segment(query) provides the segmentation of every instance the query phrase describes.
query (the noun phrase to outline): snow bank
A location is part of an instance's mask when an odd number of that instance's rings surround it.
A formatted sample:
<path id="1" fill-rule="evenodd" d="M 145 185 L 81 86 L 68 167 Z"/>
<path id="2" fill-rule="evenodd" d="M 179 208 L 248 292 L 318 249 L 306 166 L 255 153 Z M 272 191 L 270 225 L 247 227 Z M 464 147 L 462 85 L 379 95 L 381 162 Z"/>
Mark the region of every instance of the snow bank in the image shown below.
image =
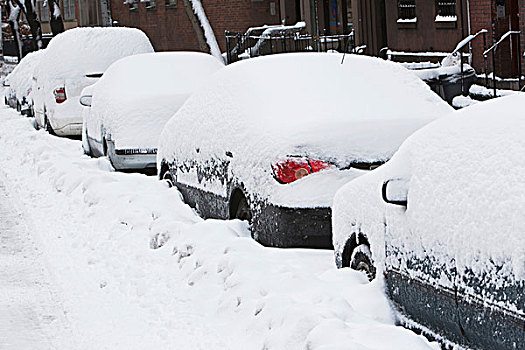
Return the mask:
<path id="1" fill-rule="evenodd" d="M 286 156 L 301 155 L 332 162 L 340 167 L 348 166 L 353 162 L 383 161 L 389 159 L 403 140 L 415 130 L 433 119 L 449 112 L 451 108 L 428 88 L 420 79 L 399 65 L 370 57 L 347 55 L 343 65 L 340 54 L 301 53 L 266 56 L 232 64 L 215 74 L 207 86 L 190 97 L 181 109 L 167 124 L 160 139 L 158 159 L 205 162 L 211 159 L 223 159 L 226 151 L 234 156 L 227 159 L 231 172 L 242 180 L 248 192 L 255 190 L 264 197 L 278 196 L 283 187 L 273 179 L 271 165 Z M 290 79 L 294 84 L 282 84 L 277 79 Z M 192 185 L 202 186 L 195 176 Z M 311 197 L 309 205 L 314 205 L 315 199 Z"/>
<path id="2" fill-rule="evenodd" d="M 113 172 L 106 158 L 93 159 L 82 155 L 80 142 L 50 136 L 44 132 L 34 130 L 29 122 L 4 107 L 0 111 L 0 160 L 3 164 L 0 174 L 27 209 L 25 219 L 34 221 L 34 231 L 42 235 L 42 247 L 68 302 L 64 306 L 79 348 L 140 349 L 169 348 L 176 344 L 187 349 L 379 349 L 439 349 L 439 345 L 429 343 L 422 337 L 394 325 L 390 308 L 379 281 L 369 284 L 364 276 L 354 271 L 334 269 L 331 251 L 264 248 L 251 239 L 245 224 L 237 221 L 200 220 L 181 200 L 176 189 L 170 189 L 153 177 Z"/>
<path id="3" fill-rule="evenodd" d="M 33 73 L 35 69 L 39 64 L 42 56 L 45 50 L 39 50 L 27 54 L 15 68 L 8 77 L 10 85 L 10 93 L 16 94 L 16 98 L 20 101 L 25 97 L 27 99 L 31 92 L 32 88 Z"/>
<path id="4" fill-rule="evenodd" d="M 93 87 L 92 92 L 93 96 L 91 110 L 86 121 L 90 136 L 101 141 L 102 130 L 111 135 L 117 148 L 156 148 L 161 131 L 167 121 L 180 107 L 192 92 L 212 74 L 224 65 L 212 56 L 207 54 L 190 52 L 166 52 L 164 53 L 151 53 L 129 56 L 119 60 L 110 66 L 102 78 Z"/>
<path id="5" fill-rule="evenodd" d="M 434 257 L 436 262 L 448 266 L 452 260 L 461 275 L 468 269 L 481 276 L 487 274 L 484 284 L 499 287 L 505 284 L 525 280 L 525 236 L 523 230 L 525 215 L 522 209 L 525 199 L 525 184 L 522 179 L 525 168 L 524 139 L 525 121 L 520 111 L 525 111 L 525 94 L 518 94 L 472 105 L 434 122 L 417 132 L 406 140 L 389 163 L 343 187 L 335 196 L 333 212 L 334 242 L 338 258 L 347 237 L 354 232 L 362 232 L 370 238 L 374 257 L 381 264 L 384 260 L 384 243 L 398 247 L 409 254 Z M 381 199 L 381 185 L 386 179 L 409 178 L 408 207 L 406 211 L 400 206 L 386 205 Z M 388 228 L 385 233 L 385 219 Z"/>

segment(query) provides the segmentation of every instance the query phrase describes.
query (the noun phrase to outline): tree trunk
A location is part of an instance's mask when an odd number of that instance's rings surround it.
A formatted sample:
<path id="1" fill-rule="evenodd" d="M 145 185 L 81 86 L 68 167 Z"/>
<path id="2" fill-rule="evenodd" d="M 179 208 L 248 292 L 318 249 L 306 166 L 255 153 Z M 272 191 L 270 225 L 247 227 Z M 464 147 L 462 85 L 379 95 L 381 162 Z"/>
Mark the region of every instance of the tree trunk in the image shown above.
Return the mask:
<path id="1" fill-rule="evenodd" d="M 102 25 L 105 26 L 112 26 L 111 9 L 111 7 L 110 0 L 101 0 L 101 5 Z"/>
<path id="2" fill-rule="evenodd" d="M 198 18 L 193 9 L 192 4 L 190 0 L 183 0 L 184 7 L 187 15 L 191 23 L 196 36 L 197 41 L 199 46 L 199 49 L 204 52 L 210 52 L 210 49 L 207 43 L 205 36 L 203 27 L 202 27 Z"/>
<path id="3" fill-rule="evenodd" d="M 50 25 L 53 36 L 53 37 L 65 31 L 64 26 L 62 18 L 59 4 L 59 0 L 47 0 L 48 2 L 48 6 L 50 13 Z"/>
<path id="4" fill-rule="evenodd" d="M 12 32 L 13 38 L 15 44 L 18 60 L 19 63 L 23 57 L 22 52 L 22 45 L 19 27 L 19 22 L 21 10 L 21 7 L 11 1 L 9 1 L 6 7 L 6 9 L 8 16 L 8 22 L 10 26 Z"/>
<path id="5" fill-rule="evenodd" d="M 34 0 L 25 0 L 25 7 L 24 5 L 25 12 L 24 13 L 26 17 L 31 30 L 32 36 L 33 46 L 35 50 L 39 50 L 43 47 L 42 40 L 42 35 L 41 24 L 38 17 L 36 9 L 36 5 Z"/>

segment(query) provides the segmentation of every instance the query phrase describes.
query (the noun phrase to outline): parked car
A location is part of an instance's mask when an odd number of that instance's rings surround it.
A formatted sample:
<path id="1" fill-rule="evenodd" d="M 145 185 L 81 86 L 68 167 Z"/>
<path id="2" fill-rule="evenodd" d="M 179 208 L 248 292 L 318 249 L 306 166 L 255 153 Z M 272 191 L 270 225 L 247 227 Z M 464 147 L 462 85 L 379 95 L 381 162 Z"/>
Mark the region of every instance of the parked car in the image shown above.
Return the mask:
<path id="1" fill-rule="evenodd" d="M 398 65 L 375 58 L 347 55 L 342 65 L 340 54 L 296 53 L 261 57 L 232 64 L 215 74 L 207 85 L 195 92 L 166 125 L 159 140 L 158 166 L 160 178 L 173 182 L 183 194 L 185 201 L 206 218 L 236 218 L 250 220 L 253 238 L 266 245 L 285 247 L 331 247 L 331 207 L 333 195 L 340 186 L 387 161 L 406 137 L 415 130 L 452 109 L 414 75 Z"/>
<path id="2" fill-rule="evenodd" d="M 27 54 L 8 76 L 9 86 L 6 90 L 5 95 L 7 104 L 18 111 L 27 116 L 32 116 L 32 100 L 31 96 L 32 90 L 32 81 L 34 70 L 38 65 L 45 50 L 38 50 L 40 51 L 31 52 Z"/>
<path id="3" fill-rule="evenodd" d="M 525 121 L 519 111 L 525 111 L 525 93 L 476 104 L 434 122 L 410 136 L 386 165 L 342 187 L 335 196 L 333 218 L 335 258 L 338 267 L 349 267 L 365 271 L 371 279 L 378 272 L 384 272 L 387 293 L 400 311 L 400 320 L 411 326 L 425 330 L 438 339 L 442 337 L 473 349 L 521 349 L 525 343 L 525 236 L 522 231 L 525 224 L 525 183 L 522 176 L 525 171 L 525 140 L 523 136 Z"/>
<path id="4" fill-rule="evenodd" d="M 76 28 L 68 30 L 52 39 L 42 57 L 39 65 L 35 72 L 33 84 L 33 104 L 37 126 L 42 127 L 50 132 L 60 136 L 80 136 L 82 128 L 82 108 L 78 102 L 81 92 L 83 88 L 96 82 L 110 64 L 123 57 L 140 53 L 153 52 L 151 44 L 145 34 L 136 28 Z"/>
<path id="5" fill-rule="evenodd" d="M 162 53 L 149 53 L 125 57 L 112 64 L 100 80 L 83 93 L 80 102 L 91 107 L 84 114 L 84 125 L 83 142 L 85 152 L 95 157 L 107 155 L 116 170 L 143 170 L 156 172 L 156 158 L 158 138 L 165 124 L 182 105 L 193 91 L 209 76 L 225 65 L 209 54 L 193 52 L 164 52 Z"/>

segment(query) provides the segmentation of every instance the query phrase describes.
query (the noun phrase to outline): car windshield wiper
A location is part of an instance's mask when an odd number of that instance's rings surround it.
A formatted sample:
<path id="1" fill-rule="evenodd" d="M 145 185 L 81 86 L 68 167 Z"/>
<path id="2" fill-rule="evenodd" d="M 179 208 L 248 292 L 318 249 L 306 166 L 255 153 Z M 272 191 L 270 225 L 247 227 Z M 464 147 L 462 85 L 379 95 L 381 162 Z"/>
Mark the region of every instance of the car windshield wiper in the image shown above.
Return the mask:
<path id="1" fill-rule="evenodd" d="M 92 73 L 90 74 L 86 74 L 85 77 L 90 78 L 98 78 L 102 77 L 103 73 Z"/>
<path id="2" fill-rule="evenodd" d="M 386 162 L 384 161 L 376 161 L 372 162 L 353 162 L 346 166 L 340 169 L 345 170 L 346 170 L 351 168 L 363 170 L 374 170 Z"/>

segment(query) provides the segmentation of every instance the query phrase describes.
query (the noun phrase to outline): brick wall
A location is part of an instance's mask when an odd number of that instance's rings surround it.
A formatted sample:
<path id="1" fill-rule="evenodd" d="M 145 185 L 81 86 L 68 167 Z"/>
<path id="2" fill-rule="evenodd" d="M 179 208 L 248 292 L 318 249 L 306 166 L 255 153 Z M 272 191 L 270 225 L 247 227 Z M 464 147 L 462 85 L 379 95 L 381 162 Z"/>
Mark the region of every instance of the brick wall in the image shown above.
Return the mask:
<path id="1" fill-rule="evenodd" d="M 492 7 L 492 1 L 482 0 L 470 0 L 470 9 L 471 31 L 472 33 L 476 33 L 482 29 L 486 29 L 488 32 L 486 35 L 486 47 L 488 48 L 493 45 Z M 473 66 L 478 73 L 484 72 L 483 47 L 483 37 L 481 36 L 472 42 Z M 488 65 L 489 69 L 487 71 L 492 72 L 492 61 L 489 56 Z"/>
<path id="2" fill-rule="evenodd" d="M 177 8 L 165 8 L 165 0 L 157 0 L 156 9 L 148 10 L 145 3 L 138 2 L 138 11 L 130 12 L 129 5 L 123 4 L 123 0 L 111 0 L 112 18 L 122 26 L 135 27 L 144 31 L 148 35 L 156 51 L 179 50 L 198 50 L 198 44 L 193 29 L 185 11 L 183 1 L 179 0 Z M 202 0 L 203 5 L 222 51 L 225 51 L 225 30 L 236 31 L 243 31 L 252 26 L 257 26 L 265 24 L 279 24 L 279 0 Z M 275 14 L 271 14 L 271 8 L 275 8 Z"/>

